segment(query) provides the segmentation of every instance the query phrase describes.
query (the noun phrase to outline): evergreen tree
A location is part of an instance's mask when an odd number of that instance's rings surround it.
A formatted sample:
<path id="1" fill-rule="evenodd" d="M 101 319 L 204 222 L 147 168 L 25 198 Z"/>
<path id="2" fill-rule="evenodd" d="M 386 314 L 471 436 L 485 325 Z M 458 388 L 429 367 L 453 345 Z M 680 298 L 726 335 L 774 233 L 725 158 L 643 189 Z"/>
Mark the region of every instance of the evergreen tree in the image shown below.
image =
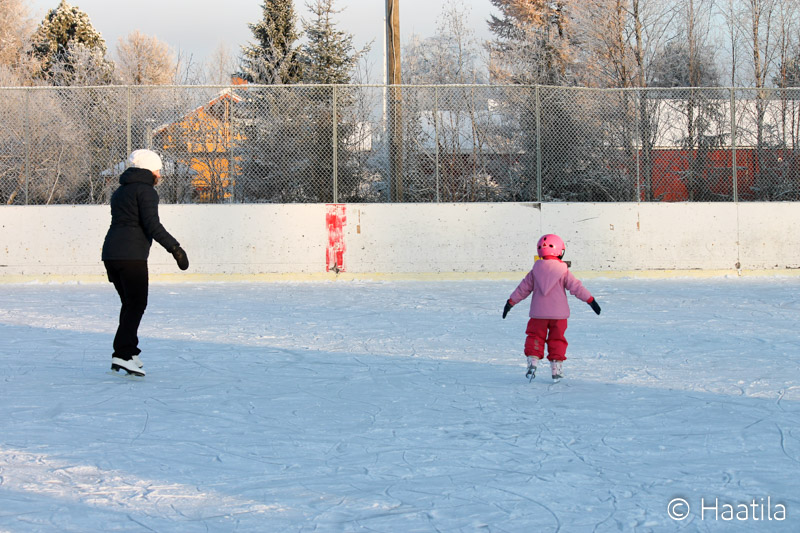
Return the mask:
<path id="1" fill-rule="evenodd" d="M 337 195 L 342 199 L 353 200 L 357 194 L 358 175 L 352 154 L 345 145 L 345 140 L 353 134 L 354 123 L 348 111 L 357 96 L 354 88 L 344 87 L 338 89 L 336 100 L 336 115 L 332 114 L 333 92 L 331 88 L 318 89 L 311 95 L 312 105 L 307 107 L 310 122 L 314 124 L 315 138 L 309 140 L 306 150 L 310 155 L 308 170 L 310 189 L 317 201 L 333 201 L 334 156 L 336 157 Z M 337 29 L 333 17 L 342 11 L 335 9 L 333 0 L 313 0 L 305 5 L 313 16 L 311 21 L 302 21 L 307 41 L 302 50 L 302 60 L 304 67 L 304 82 L 308 84 L 321 84 L 344 85 L 349 84 L 359 59 L 366 50 L 358 51 L 353 47 L 353 35 Z M 338 139 L 335 153 L 333 139 Z"/>
<path id="2" fill-rule="evenodd" d="M 295 28 L 296 19 L 292 0 L 264 0 L 262 5 L 263 19 L 257 23 L 248 25 L 256 41 L 243 49 L 241 76 L 249 82 L 264 84 L 291 84 L 301 81 L 302 75 L 297 48 L 294 44 L 298 37 Z"/>
<path id="3" fill-rule="evenodd" d="M 310 10 L 314 17 L 311 22 L 304 22 L 304 28 L 308 43 L 303 47 L 302 60 L 304 67 L 304 81 L 308 83 L 325 84 L 346 84 L 350 83 L 352 73 L 360 57 L 366 50 L 356 51 L 353 46 L 353 35 L 336 29 L 333 16 L 342 11 L 334 9 L 334 0 L 315 0 L 305 6 Z"/>
<path id="4" fill-rule="evenodd" d="M 358 195 L 358 174 L 355 161 L 345 141 L 353 136 L 354 122 L 350 117 L 352 104 L 356 99 L 353 88 L 337 88 L 336 113 L 332 113 L 334 88 L 307 85 L 303 87 L 272 87 L 247 89 L 244 102 L 237 108 L 242 137 L 248 142 L 236 150 L 241 172 L 237 180 L 237 196 L 246 201 L 271 202 L 330 202 L 337 198 L 341 201 L 353 201 Z M 335 13 L 332 0 L 315 0 L 308 7 L 314 16 L 313 22 L 303 24 L 308 42 L 301 51 L 292 51 L 292 61 L 298 61 L 294 80 L 312 84 L 347 84 L 363 51 L 354 50 L 351 35 L 336 30 L 332 17 Z M 268 13 L 277 13 L 277 4 L 283 5 L 287 14 L 291 3 L 272 0 L 272 11 L 265 10 L 265 19 Z M 337 138 L 336 159 L 337 192 L 335 197 L 333 188 L 334 166 L 334 142 Z"/>
<path id="5" fill-rule="evenodd" d="M 492 57 L 491 74 L 498 80 L 522 84 L 532 84 L 567 85 L 573 83 L 572 58 L 571 20 L 569 16 L 569 8 L 574 4 L 574 0 L 489 0 L 500 11 L 501 17 L 491 15 L 488 24 L 490 30 L 497 38 L 487 44 Z"/>
<path id="6" fill-rule="evenodd" d="M 778 69 L 779 73 L 773 77 L 773 82 L 777 88 L 791 88 L 800 87 L 800 53 L 795 53 L 797 54 L 787 57 Z"/>
<path id="7" fill-rule="evenodd" d="M 97 58 L 96 67 L 102 71 L 96 78 L 112 81 L 113 64 L 105 59 L 106 46 L 101 34 L 94 29 L 87 14 L 62 0 L 56 9 L 50 10 L 39 26 L 33 38 L 32 56 L 41 61 L 42 67 L 41 76 L 53 82 L 55 71 L 59 72 L 59 84 L 70 84 L 69 73 L 75 71 L 77 61 L 76 50 L 80 50 L 81 54 L 88 50 Z"/>
<path id="8" fill-rule="evenodd" d="M 707 47 L 695 51 L 692 59 L 692 52 L 685 41 L 675 41 L 668 44 L 654 55 L 650 67 L 648 86 L 653 87 L 711 87 L 718 86 L 721 76 L 714 61 L 713 50 Z"/>

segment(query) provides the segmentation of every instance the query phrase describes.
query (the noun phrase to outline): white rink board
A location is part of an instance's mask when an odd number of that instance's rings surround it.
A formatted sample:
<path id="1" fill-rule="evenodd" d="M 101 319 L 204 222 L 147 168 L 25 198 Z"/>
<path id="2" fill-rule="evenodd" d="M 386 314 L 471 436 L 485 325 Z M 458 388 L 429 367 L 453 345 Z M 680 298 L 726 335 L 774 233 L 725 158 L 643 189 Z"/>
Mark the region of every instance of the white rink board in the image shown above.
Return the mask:
<path id="1" fill-rule="evenodd" d="M 186 249 L 191 262 L 190 275 L 285 275 L 332 277 L 330 213 L 335 209 L 342 229 L 335 246 L 343 247 L 343 272 L 352 275 L 509 273 L 527 270 L 534 261 L 536 240 L 545 231 L 560 234 L 567 243 L 567 257 L 577 272 L 715 271 L 760 270 L 790 272 L 800 267 L 800 234 L 795 229 L 800 221 L 800 206 L 796 203 L 551 203 L 477 203 L 469 204 L 344 204 L 337 207 L 323 204 L 161 205 L 161 221 Z M 110 220 L 109 206 L 6 206 L 0 209 L 1 240 L 0 279 L 104 276 L 100 255 L 102 242 Z M 154 274 L 178 274 L 173 260 L 159 245 L 152 246 L 149 271 Z"/>

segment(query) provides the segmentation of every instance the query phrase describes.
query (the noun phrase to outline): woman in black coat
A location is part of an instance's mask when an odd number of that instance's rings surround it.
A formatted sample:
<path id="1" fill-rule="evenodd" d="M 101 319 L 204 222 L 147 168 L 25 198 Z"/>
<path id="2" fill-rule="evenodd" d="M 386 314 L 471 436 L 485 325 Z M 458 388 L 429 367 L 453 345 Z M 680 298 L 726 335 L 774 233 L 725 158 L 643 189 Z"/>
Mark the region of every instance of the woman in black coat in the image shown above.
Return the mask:
<path id="1" fill-rule="evenodd" d="M 161 179 L 162 162 L 158 154 L 149 150 L 136 150 L 128 157 L 129 168 L 122 173 L 119 179 L 120 185 L 111 197 L 111 224 L 104 241 L 102 255 L 109 281 L 114 284 L 122 303 L 119 319 L 119 325 L 113 342 L 112 370 L 124 370 L 131 374 L 141 376 L 145 375 L 139 355 L 141 351 L 138 347 L 138 328 L 147 305 L 149 279 L 147 261 L 153 238 L 173 255 L 180 269 L 185 271 L 189 265 L 187 255 L 178 242 L 160 223 L 158 212 L 159 197 L 154 187 Z"/>

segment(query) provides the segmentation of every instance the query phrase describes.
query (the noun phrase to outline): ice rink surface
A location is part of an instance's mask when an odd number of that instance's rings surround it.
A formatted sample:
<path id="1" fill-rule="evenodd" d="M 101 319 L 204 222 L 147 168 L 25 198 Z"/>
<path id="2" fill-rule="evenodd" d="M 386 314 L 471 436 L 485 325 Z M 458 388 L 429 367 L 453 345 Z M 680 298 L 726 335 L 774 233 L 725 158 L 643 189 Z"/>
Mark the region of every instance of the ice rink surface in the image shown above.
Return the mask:
<path id="1" fill-rule="evenodd" d="M 531 384 L 524 376 L 523 348 L 527 301 L 501 320 L 501 308 L 517 281 L 151 284 L 150 302 L 139 333 L 147 377 L 137 381 L 109 374 L 111 344 L 120 304 L 111 284 L 2 285 L 0 304 L 0 532 L 195 532 L 218 531 L 541 532 L 800 531 L 800 278 L 590 279 L 584 282 L 604 309 L 598 318 L 587 305 L 573 298 L 564 381 L 553 385 L 545 368 Z"/>

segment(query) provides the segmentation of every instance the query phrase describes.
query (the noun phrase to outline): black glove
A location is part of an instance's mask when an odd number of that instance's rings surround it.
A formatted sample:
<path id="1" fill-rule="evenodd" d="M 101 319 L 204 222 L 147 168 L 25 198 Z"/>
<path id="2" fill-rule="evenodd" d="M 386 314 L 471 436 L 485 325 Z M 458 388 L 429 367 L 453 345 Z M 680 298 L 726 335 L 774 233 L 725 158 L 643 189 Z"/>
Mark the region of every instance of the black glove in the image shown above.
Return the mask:
<path id="1" fill-rule="evenodd" d="M 170 251 L 175 259 L 178 266 L 181 270 L 187 270 L 189 266 L 189 261 L 186 253 L 180 245 L 173 247 Z"/>
<path id="2" fill-rule="evenodd" d="M 601 309 L 598 303 L 597 303 L 596 299 L 593 299 L 589 304 L 590 306 L 598 316 L 601 312 Z"/>
<path id="3" fill-rule="evenodd" d="M 512 309 L 513 305 L 512 305 L 510 300 L 508 300 L 505 304 L 502 316 L 503 319 L 505 319 L 509 311 Z"/>

